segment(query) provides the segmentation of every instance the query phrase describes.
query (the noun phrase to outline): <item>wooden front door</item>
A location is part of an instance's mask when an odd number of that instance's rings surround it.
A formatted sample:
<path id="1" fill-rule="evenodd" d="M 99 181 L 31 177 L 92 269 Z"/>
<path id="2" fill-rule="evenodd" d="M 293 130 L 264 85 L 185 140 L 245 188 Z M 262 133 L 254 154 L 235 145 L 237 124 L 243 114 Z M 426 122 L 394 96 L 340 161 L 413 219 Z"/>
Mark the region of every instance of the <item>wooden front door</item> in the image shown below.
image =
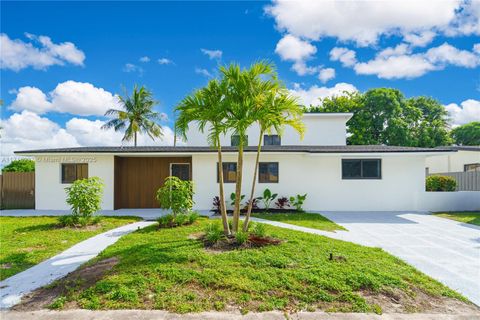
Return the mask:
<path id="1" fill-rule="evenodd" d="M 117 157 L 115 159 L 115 209 L 128 208 L 158 208 L 159 205 L 156 199 L 156 193 L 159 187 L 163 185 L 164 179 L 170 175 L 170 171 L 171 163 L 189 163 L 191 168 L 191 157 Z"/>

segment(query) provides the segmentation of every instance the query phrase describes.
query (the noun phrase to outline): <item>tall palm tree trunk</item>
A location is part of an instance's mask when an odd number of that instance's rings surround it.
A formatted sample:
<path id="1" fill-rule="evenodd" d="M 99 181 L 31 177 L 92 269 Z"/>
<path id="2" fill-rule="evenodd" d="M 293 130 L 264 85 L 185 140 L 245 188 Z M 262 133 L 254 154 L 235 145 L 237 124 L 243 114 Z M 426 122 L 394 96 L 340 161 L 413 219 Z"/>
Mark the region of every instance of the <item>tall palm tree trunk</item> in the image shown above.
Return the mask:
<path id="1" fill-rule="evenodd" d="M 221 145 L 219 140 L 218 138 L 218 143 L 217 147 L 218 153 L 218 169 L 219 181 L 220 207 L 220 211 L 225 235 L 230 235 L 230 232 L 228 220 L 225 203 L 224 186 L 223 167 L 222 154 Z"/>
<path id="2" fill-rule="evenodd" d="M 246 215 L 243 226 L 243 230 L 245 233 L 248 229 L 248 225 L 250 220 L 251 213 L 253 206 L 254 197 L 256 184 L 256 181 L 258 173 L 259 163 L 259 159 L 261 151 L 261 146 L 262 138 L 264 133 L 262 130 L 260 133 L 257 149 L 256 159 L 254 172 L 252 184 L 251 192 Z"/>
<path id="3" fill-rule="evenodd" d="M 135 130 L 134 135 L 134 145 L 136 148 L 137 144 L 137 133 Z"/>
<path id="4" fill-rule="evenodd" d="M 236 180 L 236 184 L 235 195 L 236 193 L 235 202 L 233 216 L 233 220 L 232 227 L 234 233 L 238 232 L 240 212 L 241 192 L 242 183 L 243 165 L 243 141 L 240 141 L 239 146 L 238 152 L 237 169 Z"/>

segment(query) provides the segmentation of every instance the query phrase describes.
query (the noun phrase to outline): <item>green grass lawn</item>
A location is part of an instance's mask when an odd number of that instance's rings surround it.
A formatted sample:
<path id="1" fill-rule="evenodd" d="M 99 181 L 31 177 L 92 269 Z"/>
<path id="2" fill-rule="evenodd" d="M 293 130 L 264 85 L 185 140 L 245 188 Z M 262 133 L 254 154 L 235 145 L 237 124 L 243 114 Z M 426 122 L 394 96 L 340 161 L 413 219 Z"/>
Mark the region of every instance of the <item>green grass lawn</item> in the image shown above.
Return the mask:
<path id="1" fill-rule="evenodd" d="M 127 224 L 139 220 L 134 217 L 106 217 L 101 220 L 100 226 L 95 228 L 89 227 L 85 229 L 67 228 L 58 228 L 56 217 L 0 217 L 0 281 L 37 264 L 42 261 L 55 255 L 79 242 L 95 235 L 116 227 Z"/>
<path id="2" fill-rule="evenodd" d="M 381 308 L 370 298 L 382 295 L 389 301 L 394 297 L 401 300 L 407 312 L 422 311 L 423 305 L 414 303 L 416 297 L 423 296 L 437 303 L 444 296 L 465 301 L 460 295 L 380 249 L 366 247 L 325 237 L 269 226 L 265 226 L 269 235 L 285 240 L 281 245 L 224 252 L 212 252 L 205 249 L 203 243 L 192 236 L 202 231 L 208 223 L 220 223 L 200 219 L 193 225 L 170 229 L 162 229 L 152 226 L 122 237 L 119 241 L 102 252 L 100 256 L 88 264 L 88 268 L 94 268 L 96 262 L 114 259 L 118 259 L 118 263 L 92 285 L 82 287 L 82 279 L 71 279 L 63 295 L 53 304 L 57 307 L 100 309 L 161 309 L 181 313 L 211 310 L 239 310 L 243 312 L 254 311 L 279 310 L 289 311 L 322 309 L 328 311 L 381 312 Z M 327 258 L 330 252 L 345 258 L 331 261 Z"/>
<path id="3" fill-rule="evenodd" d="M 443 213 L 435 213 L 435 215 L 441 217 L 465 223 L 467 223 L 475 225 L 480 226 L 480 212 L 445 212 Z"/>
<path id="4" fill-rule="evenodd" d="M 311 213 L 301 213 L 294 212 L 290 213 L 256 213 L 252 215 L 255 217 L 270 220 L 311 228 L 328 231 L 342 230 L 346 230 L 346 229 L 330 220 L 319 214 Z"/>

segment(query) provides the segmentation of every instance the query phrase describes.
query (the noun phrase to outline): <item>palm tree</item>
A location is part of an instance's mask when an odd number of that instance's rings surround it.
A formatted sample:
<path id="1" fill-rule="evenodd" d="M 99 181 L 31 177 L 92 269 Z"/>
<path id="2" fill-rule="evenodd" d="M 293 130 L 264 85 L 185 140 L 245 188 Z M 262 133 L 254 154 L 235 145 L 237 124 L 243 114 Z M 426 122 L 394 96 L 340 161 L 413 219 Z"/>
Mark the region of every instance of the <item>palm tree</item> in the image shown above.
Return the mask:
<path id="1" fill-rule="evenodd" d="M 197 91 L 191 95 L 183 99 L 181 103 L 176 107 L 175 111 L 179 113 L 177 120 L 176 118 L 175 128 L 179 135 L 186 139 L 186 133 L 191 122 L 195 122 L 202 133 L 208 130 L 208 141 L 210 145 L 217 149 L 218 159 L 218 166 L 220 209 L 225 235 L 230 235 L 230 231 L 225 204 L 224 185 L 223 169 L 222 152 L 220 138 L 226 131 L 225 120 L 225 82 L 220 82 L 216 80 L 211 80 L 207 86 Z"/>
<path id="2" fill-rule="evenodd" d="M 152 93 L 143 86 L 139 88 L 135 85 L 131 97 L 126 92 L 124 97 L 120 96 L 119 95 L 118 100 L 123 110 L 117 109 L 109 109 L 105 114 L 105 116 L 114 116 L 115 118 L 109 121 L 102 126 L 102 129 L 107 129 L 114 128 L 115 131 L 126 130 L 122 141 L 129 141 L 134 140 L 134 146 L 137 147 L 137 133 L 146 133 L 152 140 L 163 136 L 163 132 L 162 127 L 156 122 L 161 120 L 160 113 L 153 111 L 153 107 L 158 103 L 153 98 Z"/>
<path id="3" fill-rule="evenodd" d="M 263 136 L 266 132 L 270 134 L 273 131 L 281 136 L 286 126 L 290 126 L 300 134 L 302 139 L 305 128 L 301 119 L 303 112 L 302 108 L 299 104 L 297 98 L 290 95 L 288 91 L 281 84 L 279 89 L 266 92 L 261 99 L 261 106 L 257 114 L 257 120 L 260 130 L 258 141 L 255 166 L 249 202 L 245 219 L 243 226 L 243 231 L 247 232 L 252 209 L 254 198 L 256 182 L 257 177 Z"/>
<path id="4" fill-rule="evenodd" d="M 235 234 L 238 230 L 240 213 L 240 208 L 243 168 L 243 155 L 244 147 L 248 144 L 246 132 L 249 127 L 257 120 L 263 94 L 278 87 L 278 83 L 273 65 L 265 61 L 261 61 L 253 64 L 249 69 L 240 69 L 239 65 L 235 64 L 220 69 L 225 86 L 226 127 L 239 137 L 238 150 L 236 182 L 232 229 Z"/>

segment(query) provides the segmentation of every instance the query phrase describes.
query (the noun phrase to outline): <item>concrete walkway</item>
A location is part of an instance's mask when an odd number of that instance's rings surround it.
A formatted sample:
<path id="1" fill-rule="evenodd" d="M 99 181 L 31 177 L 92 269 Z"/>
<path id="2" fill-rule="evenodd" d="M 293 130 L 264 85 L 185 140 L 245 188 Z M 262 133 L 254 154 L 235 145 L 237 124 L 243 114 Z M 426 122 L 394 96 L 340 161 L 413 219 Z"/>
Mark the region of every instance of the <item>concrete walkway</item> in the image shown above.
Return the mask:
<path id="1" fill-rule="evenodd" d="M 117 241 L 122 236 L 155 223 L 151 222 L 142 221 L 133 223 L 114 229 L 108 231 L 90 238 L 75 245 L 63 252 L 26 270 L 0 282 L 0 309 L 8 308 L 20 302 L 22 297 L 36 289 L 45 286 L 75 270 L 82 264 L 95 257 L 103 250 Z"/>
<path id="2" fill-rule="evenodd" d="M 379 315 L 373 314 L 351 313 L 301 312 L 287 315 L 281 311 L 275 311 L 259 313 L 250 313 L 243 315 L 237 312 L 205 312 L 193 314 L 192 313 L 180 315 L 158 310 L 122 310 L 100 311 L 80 310 L 54 311 L 40 310 L 42 311 L 24 312 L 4 312 L 0 313 L 0 318 L 7 320 L 68 320 L 72 319 L 79 320 L 129 320 L 133 319 L 144 320 L 176 320 L 180 319 L 195 320 L 222 320 L 226 319 L 241 320 L 283 320 L 287 319 L 296 320 L 480 320 L 479 314 L 460 314 L 456 315 L 442 314 L 385 314 Z"/>
<path id="3" fill-rule="evenodd" d="M 379 247 L 412 265 L 421 271 L 462 294 L 474 303 L 480 306 L 480 227 L 434 216 L 429 214 L 404 212 L 322 212 L 321 214 L 336 223 L 345 227 L 348 231 L 329 232 L 296 226 L 278 222 L 258 219 L 252 219 L 272 225 L 326 236 L 367 246 Z"/>

